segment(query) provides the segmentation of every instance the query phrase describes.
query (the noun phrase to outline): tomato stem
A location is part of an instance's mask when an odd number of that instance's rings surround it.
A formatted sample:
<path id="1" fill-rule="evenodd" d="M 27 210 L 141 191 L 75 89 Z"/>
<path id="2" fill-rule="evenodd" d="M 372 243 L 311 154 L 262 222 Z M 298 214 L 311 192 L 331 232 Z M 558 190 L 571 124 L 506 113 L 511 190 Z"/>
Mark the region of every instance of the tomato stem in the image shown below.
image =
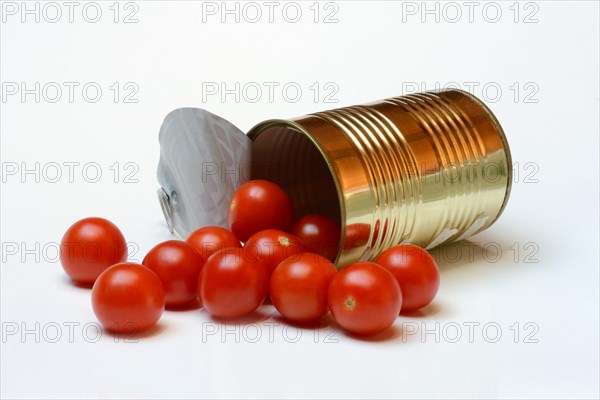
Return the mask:
<path id="1" fill-rule="evenodd" d="M 285 236 L 280 236 L 278 239 L 279 243 L 284 246 L 287 247 L 291 245 L 289 238 Z"/>

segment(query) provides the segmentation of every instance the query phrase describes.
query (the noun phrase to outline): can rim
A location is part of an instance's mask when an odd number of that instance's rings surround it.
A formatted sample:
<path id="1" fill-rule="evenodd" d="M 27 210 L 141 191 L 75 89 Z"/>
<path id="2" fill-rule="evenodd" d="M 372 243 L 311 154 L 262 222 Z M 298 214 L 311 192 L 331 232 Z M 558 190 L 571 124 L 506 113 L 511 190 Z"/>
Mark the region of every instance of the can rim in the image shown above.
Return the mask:
<path id="1" fill-rule="evenodd" d="M 304 135 L 313 145 L 319 152 L 325 161 L 334 183 L 336 189 L 340 214 L 340 224 L 341 232 L 345 232 L 346 226 L 346 206 L 343 200 L 343 192 L 336 174 L 331 160 L 321 145 L 313 139 L 307 130 L 301 125 L 292 120 L 280 119 L 270 119 L 259 123 L 254 126 L 248 131 L 247 135 L 250 140 L 254 142 L 254 140 L 269 128 L 278 127 L 283 127 L 291 129 Z M 339 260 L 344 248 L 345 242 L 345 235 L 341 234 L 337 252 L 334 262 L 335 265 Z"/>

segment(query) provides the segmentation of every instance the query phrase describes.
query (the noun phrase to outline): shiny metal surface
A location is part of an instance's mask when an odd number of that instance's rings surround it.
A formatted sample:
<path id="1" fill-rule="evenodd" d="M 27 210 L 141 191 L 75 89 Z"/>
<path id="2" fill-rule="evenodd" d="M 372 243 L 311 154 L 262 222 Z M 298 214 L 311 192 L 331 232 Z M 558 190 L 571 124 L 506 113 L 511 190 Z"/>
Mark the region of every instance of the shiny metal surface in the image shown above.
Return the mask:
<path id="1" fill-rule="evenodd" d="M 288 120 L 269 120 L 256 125 L 248 134 L 253 141 L 252 179 L 268 179 L 282 186 L 293 198 L 296 217 L 308 213 L 319 213 L 327 215 L 342 224 L 342 235 L 336 262 L 339 267 L 361 260 L 372 260 L 383 250 L 395 244 L 406 242 L 432 247 L 445 242 L 462 239 L 489 227 L 500 215 L 509 196 L 511 183 L 511 164 L 509 148 L 501 126 L 488 108 L 474 96 L 458 89 L 436 92 L 428 92 L 388 99 L 372 103 L 326 111 Z"/>

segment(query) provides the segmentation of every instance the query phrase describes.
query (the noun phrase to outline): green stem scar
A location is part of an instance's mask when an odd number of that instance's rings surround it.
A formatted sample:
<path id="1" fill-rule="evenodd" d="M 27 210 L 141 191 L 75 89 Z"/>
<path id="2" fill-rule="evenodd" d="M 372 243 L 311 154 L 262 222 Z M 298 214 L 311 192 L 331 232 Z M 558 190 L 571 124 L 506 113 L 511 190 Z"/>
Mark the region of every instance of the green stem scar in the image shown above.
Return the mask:
<path id="1" fill-rule="evenodd" d="M 356 305 L 356 300 L 352 297 L 348 297 L 345 301 L 344 305 L 346 310 L 351 311 L 352 311 L 355 309 Z"/>

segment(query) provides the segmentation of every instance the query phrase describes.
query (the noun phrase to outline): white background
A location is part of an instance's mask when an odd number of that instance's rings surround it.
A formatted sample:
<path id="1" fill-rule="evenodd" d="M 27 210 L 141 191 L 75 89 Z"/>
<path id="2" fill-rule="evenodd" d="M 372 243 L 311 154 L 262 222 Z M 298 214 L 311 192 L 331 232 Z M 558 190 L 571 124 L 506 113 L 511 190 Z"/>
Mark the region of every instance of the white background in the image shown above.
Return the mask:
<path id="1" fill-rule="evenodd" d="M 476 3 L 471 16 L 466 3 L 427 3 L 433 14 L 425 14 L 423 3 L 342 1 L 320 6 L 316 23 L 313 2 L 300 3 L 301 20 L 293 24 L 294 8 L 279 2 L 270 22 L 266 5 L 259 1 L 263 19 L 253 23 L 255 11 L 238 2 L 239 22 L 230 14 L 221 22 L 222 3 L 139 1 L 128 4 L 99 3 L 102 18 L 94 24 L 95 8 L 77 3 L 70 23 L 67 6 L 58 2 L 63 17 L 54 24 L 56 9 L 37 2 L 39 19 L 23 12 L 21 3 L 3 2 L 1 37 L 1 152 L 2 162 L 1 227 L 2 255 L 1 278 L 1 394 L 3 398 L 60 397 L 179 397 L 482 397 L 595 398 L 599 397 L 599 289 L 598 258 L 599 8 L 597 2 Z M 216 325 L 204 311 L 165 312 L 158 327 L 127 342 L 104 333 L 97 339 L 89 291 L 71 285 L 56 258 L 57 243 L 68 226 L 79 218 L 95 215 L 112 219 L 122 230 L 133 249 L 131 259 L 140 261 L 151 246 L 170 237 L 156 198 L 157 133 L 164 116 L 175 107 L 202 107 L 226 118 L 245 131 L 266 118 L 298 116 L 310 112 L 400 95 L 417 86 L 432 88 L 452 82 L 484 99 L 496 114 L 507 134 L 515 163 L 515 181 L 508 206 L 497 224 L 468 241 L 438 254 L 442 287 L 434 303 L 417 315 L 400 317 L 392 330 L 370 340 L 360 340 L 341 333 L 326 319 L 321 330 L 286 328 L 269 306 L 239 325 Z M 262 86 L 260 99 L 254 91 L 221 97 L 202 90 L 224 81 L 228 88 Z M 93 87 L 84 98 L 81 88 L 88 83 L 102 87 L 102 96 L 93 104 Z M 285 97 L 280 89 L 286 84 L 303 89 L 298 99 L 292 88 Z M 72 103 L 65 82 L 76 82 Z M 64 89 L 54 104 L 54 81 Z M 272 99 L 264 82 L 277 82 Z M 34 92 L 21 98 L 21 82 Z M 132 13 L 137 22 L 123 23 L 124 17 Z M 40 82 L 39 103 L 35 98 L 35 82 Z M 71 178 L 67 164 L 78 163 Z M 334 11 L 332 24 L 322 21 Z M 94 184 L 98 167 L 103 176 Z M 55 184 L 58 163 L 62 175 Z"/>

